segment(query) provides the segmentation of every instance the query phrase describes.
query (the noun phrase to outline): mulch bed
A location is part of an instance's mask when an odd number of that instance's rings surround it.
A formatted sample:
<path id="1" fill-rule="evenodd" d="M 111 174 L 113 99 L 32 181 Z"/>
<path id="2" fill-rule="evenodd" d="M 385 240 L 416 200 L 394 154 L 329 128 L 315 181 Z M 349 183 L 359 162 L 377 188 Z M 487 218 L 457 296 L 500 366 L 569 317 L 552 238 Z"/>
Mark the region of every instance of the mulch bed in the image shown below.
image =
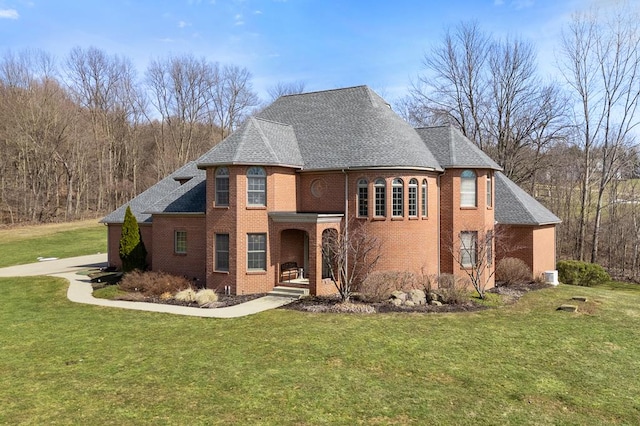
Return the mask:
<path id="1" fill-rule="evenodd" d="M 430 313 L 469 312 L 487 309 L 487 307 L 471 301 L 461 304 L 444 304 L 440 306 L 426 305 L 417 305 L 412 307 L 402 306 L 396 306 L 387 302 L 364 302 L 355 298 L 350 304 L 342 305 L 338 296 L 308 296 L 278 308 L 282 309 L 319 313 L 323 312 L 340 313 Z M 520 285 L 495 287 L 487 291 L 505 296 L 505 303 L 514 303 L 527 292 L 547 288 L 547 284 L 532 282 Z"/>
<path id="2" fill-rule="evenodd" d="M 151 296 L 147 296 L 137 293 L 129 293 L 117 297 L 118 300 L 136 301 L 141 302 L 165 304 L 180 306 L 195 307 L 200 307 L 196 302 L 185 302 L 172 299 L 160 299 L 159 297 Z M 218 301 L 201 308 L 219 308 L 232 306 L 243 303 L 265 296 L 267 293 L 259 293 L 261 294 L 239 295 L 234 296 L 220 295 L 218 297 Z"/>

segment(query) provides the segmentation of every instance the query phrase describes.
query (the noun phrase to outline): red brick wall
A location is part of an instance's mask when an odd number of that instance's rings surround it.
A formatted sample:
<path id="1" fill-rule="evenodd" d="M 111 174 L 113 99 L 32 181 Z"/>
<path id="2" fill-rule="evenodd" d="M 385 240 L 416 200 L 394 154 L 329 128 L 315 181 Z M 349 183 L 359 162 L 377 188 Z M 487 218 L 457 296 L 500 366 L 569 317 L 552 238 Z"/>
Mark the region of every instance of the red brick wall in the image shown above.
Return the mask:
<path id="1" fill-rule="evenodd" d="M 464 231 L 477 231 L 479 241 L 489 231 L 494 229 L 494 218 L 493 201 L 491 206 L 487 205 L 486 191 L 487 187 L 487 174 L 494 172 L 484 169 L 471 169 L 476 173 L 477 183 L 477 207 L 460 207 L 460 176 L 464 169 L 447 169 L 440 179 L 441 225 L 440 243 L 441 247 L 441 273 L 451 273 L 465 277 L 465 272 L 457 263 L 456 259 L 459 259 L 459 234 Z M 492 277 L 486 283 L 487 288 L 493 287 L 494 281 Z M 495 194 L 494 178 L 492 181 L 492 194 Z"/>
<path id="2" fill-rule="evenodd" d="M 153 250 L 154 270 L 167 272 L 174 275 L 183 276 L 193 281 L 197 286 L 204 286 L 206 278 L 205 266 L 206 250 L 205 216 L 153 215 Z M 187 238 L 187 248 L 186 253 L 175 253 L 174 240 L 175 231 L 185 231 Z"/>
<path id="3" fill-rule="evenodd" d="M 534 279 L 540 276 L 546 271 L 556 269 L 555 225 L 532 226 L 498 225 L 498 234 L 502 240 L 501 245 L 507 247 L 503 250 L 496 251 L 497 260 L 506 257 L 514 257 L 523 260 L 529 267 L 532 271 Z"/>

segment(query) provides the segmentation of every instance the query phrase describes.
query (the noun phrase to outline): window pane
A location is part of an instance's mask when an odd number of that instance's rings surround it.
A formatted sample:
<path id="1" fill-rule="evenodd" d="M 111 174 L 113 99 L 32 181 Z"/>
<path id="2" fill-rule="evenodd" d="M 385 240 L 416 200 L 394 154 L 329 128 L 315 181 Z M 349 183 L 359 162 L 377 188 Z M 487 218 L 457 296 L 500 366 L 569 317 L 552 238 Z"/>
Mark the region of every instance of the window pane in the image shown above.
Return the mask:
<path id="1" fill-rule="evenodd" d="M 216 234 L 216 258 L 215 269 L 221 271 L 229 271 L 229 234 Z"/>
<path id="2" fill-rule="evenodd" d="M 248 178 L 247 181 L 247 199 L 248 205 L 266 206 L 266 172 L 261 167 L 251 167 L 247 173 Z"/>
<path id="3" fill-rule="evenodd" d="M 487 206 L 492 206 L 492 179 L 490 175 L 487 175 L 487 183 L 486 181 L 487 187 L 486 193 L 487 197 Z"/>

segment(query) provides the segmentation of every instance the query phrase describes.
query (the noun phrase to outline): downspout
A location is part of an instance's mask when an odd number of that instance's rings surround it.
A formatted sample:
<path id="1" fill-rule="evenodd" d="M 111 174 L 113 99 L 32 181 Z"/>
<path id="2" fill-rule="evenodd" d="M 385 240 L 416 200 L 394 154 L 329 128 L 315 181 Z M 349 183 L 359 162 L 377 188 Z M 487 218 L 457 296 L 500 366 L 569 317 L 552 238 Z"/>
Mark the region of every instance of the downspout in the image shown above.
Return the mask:
<path id="1" fill-rule="evenodd" d="M 345 210 L 344 217 L 345 222 L 344 227 L 344 235 L 343 237 L 345 242 L 348 242 L 349 231 L 348 226 L 349 215 L 348 204 L 348 175 L 346 169 L 341 169 L 345 177 L 345 184 L 344 193 L 345 201 L 344 210 Z M 345 243 L 345 251 L 344 255 L 345 259 L 345 274 L 349 270 L 348 259 L 347 245 Z"/>
<path id="2" fill-rule="evenodd" d="M 436 220 L 437 226 L 438 243 L 437 246 L 437 263 L 438 261 L 437 269 L 437 273 L 439 277 L 441 274 L 441 246 L 442 242 L 441 229 L 441 179 L 442 173 L 437 175 L 437 222 Z"/>

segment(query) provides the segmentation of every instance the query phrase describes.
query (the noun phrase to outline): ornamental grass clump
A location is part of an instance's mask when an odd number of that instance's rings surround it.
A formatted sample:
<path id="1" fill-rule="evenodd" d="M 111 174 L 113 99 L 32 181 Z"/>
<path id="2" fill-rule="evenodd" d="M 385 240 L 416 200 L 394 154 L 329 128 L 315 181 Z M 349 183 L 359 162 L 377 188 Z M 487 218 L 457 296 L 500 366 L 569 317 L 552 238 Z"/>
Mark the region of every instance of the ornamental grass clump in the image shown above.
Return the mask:
<path id="1" fill-rule="evenodd" d="M 218 302 L 218 295 L 214 290 L 210 289 L 201 289 L 196 293 L 195 297 L 195 301 L 201 306 L 211 303 Z"/>
<path id="2" fill-rule="evenodd" d="M 174 299 L 183 302 L 187 302 L 191 303 L 196 301 L 196 292 L 191 288 L 190 288 L 177 292 Z"/>

